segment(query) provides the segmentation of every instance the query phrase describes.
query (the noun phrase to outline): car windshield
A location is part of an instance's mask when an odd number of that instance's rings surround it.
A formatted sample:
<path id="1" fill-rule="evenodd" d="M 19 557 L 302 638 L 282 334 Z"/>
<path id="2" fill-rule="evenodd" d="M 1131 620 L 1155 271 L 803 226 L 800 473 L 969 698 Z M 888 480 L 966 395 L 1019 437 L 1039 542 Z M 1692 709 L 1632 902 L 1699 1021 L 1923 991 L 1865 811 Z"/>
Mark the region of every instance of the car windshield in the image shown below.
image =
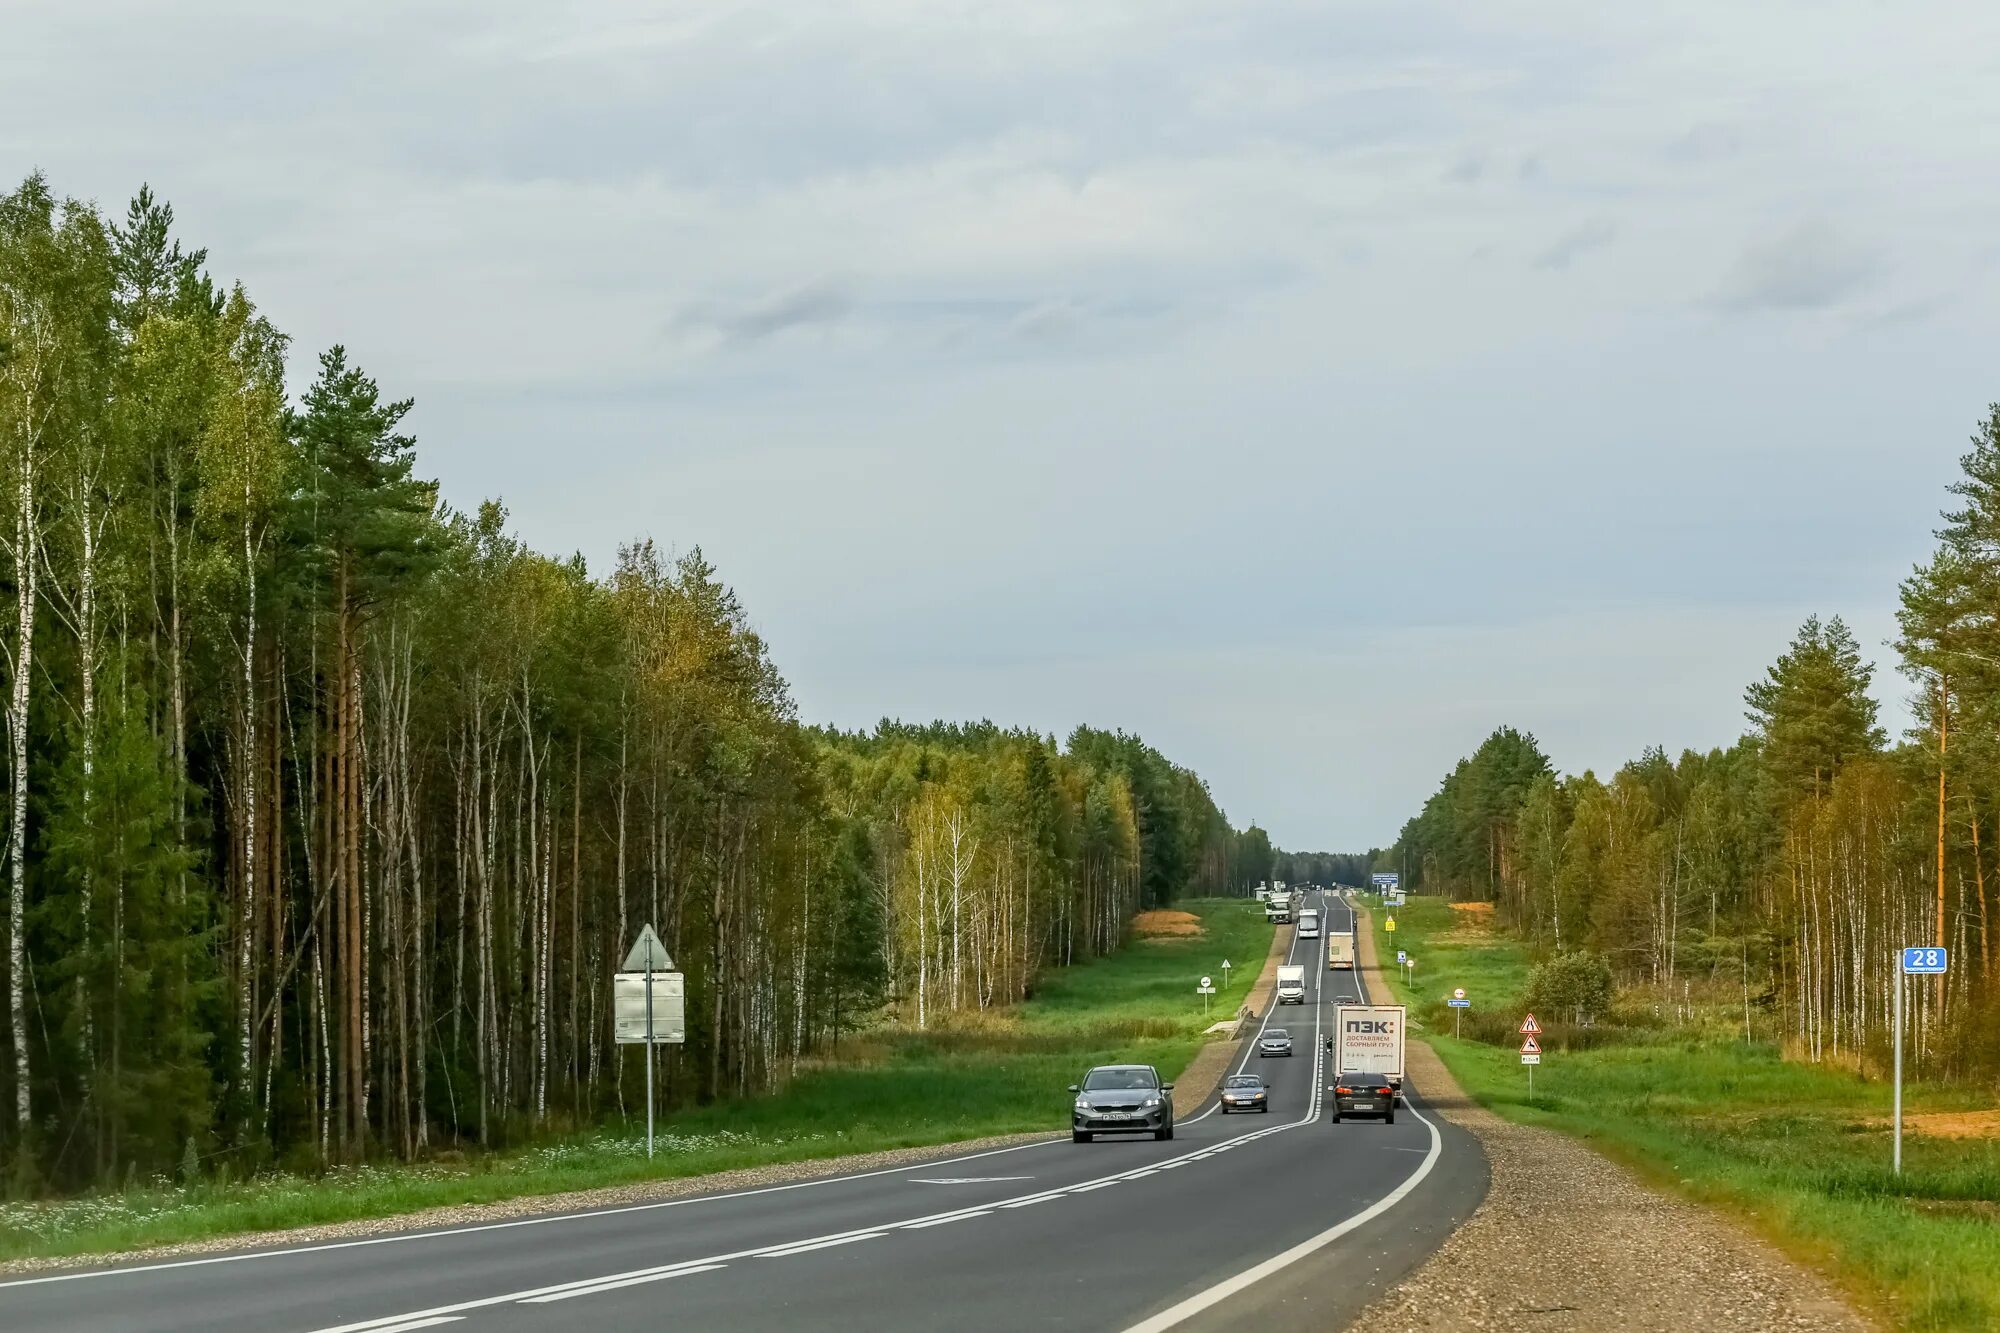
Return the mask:
<path id="1" fill-rule="evenodd" d="M 1085 1079 L 1084 1088 L 1090 1091 L 1131 1090 L 1148 1090 L 1157 1087 L 1156 1077 L 1150 1069 L 1101 1068 L 1091 1071 Z"/>
<path id="2" fill-rule="evenodd" d="M 1289 1039 L 1289 1033 L 1287 1029 L 1277 1028 L 1279 1029 L 1271 1029 L 1265 1034 L 1267 1038 L 1280 1038 Z"/>
<path id="3" fill-rule="evenodd" d="M 1228 1081 L 1226 1087 L 1233 1089 L 1243 1089 L 1254 1090 L 1262 1087 L 1261 1079 L 1254 1076 L 1232 1076 Z"/>

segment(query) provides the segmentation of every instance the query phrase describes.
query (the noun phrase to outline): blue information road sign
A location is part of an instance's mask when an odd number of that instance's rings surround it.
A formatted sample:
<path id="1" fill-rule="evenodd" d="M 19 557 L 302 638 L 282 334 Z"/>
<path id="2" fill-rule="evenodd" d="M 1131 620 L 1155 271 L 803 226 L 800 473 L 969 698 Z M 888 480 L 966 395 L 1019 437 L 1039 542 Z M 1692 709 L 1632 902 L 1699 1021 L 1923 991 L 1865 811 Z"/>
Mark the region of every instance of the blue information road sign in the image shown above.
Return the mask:
<path id="1" fill-rule="evenodd" d="M 1901 953 L 1901 971 L 1906 974 L 1943 974 L 1947 972 L 1948 952 L 1944 947 L 1905 947 Z"/>
<path id="2" fill-rule="evenodd" d="M 1469 999 L 1460 999 L 1454 998 L 1447 1000 L 1448 1007 L 1459 1008 L 1469 1008 L 1471 1003 Z"/>
<path id="3" fill-rule="evenodd" d="M 1384 886 L 1393 887 L 1398 885 L 1400 881 L 1399 872 L 1378 872 L 1371 875 L 1372 883 L 1377 886 Z"/>

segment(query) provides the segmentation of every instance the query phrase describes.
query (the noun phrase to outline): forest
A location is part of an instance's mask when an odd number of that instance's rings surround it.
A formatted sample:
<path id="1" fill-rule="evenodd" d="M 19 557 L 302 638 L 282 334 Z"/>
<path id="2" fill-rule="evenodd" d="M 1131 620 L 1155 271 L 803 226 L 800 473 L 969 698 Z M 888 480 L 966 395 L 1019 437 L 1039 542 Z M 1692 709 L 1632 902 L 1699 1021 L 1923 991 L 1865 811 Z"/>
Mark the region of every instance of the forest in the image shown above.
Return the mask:
<path id="1" fill-rule="evenodd" d="M 1927 1076 L 2000 1081 L 2000 999 L 1991 934 L 2000 884 L 2000 404 L 1979 421 L 1941 521 L 1934 554 L 1900 584 L 1895 667 L 1907 684 L 1915 726 L 1901 739 L 1885 735 L 1871 691 L 1875 670 L 1841 619 L 1809 619 L 1742 699 L 1749 731 L 1729 748 L 1671 756 L 1654 747 L 1609 775 L 1558 775 L 1531 735 L 1502 726 L 1456 766 L 1377 864 L 1407 870 L 1413 886 L 1461 899 L 1492 900 L 1503 919 L 1550 955 L 1586 950 L 1605 959 L 1624 984 L 1646 988 L 1661 1011 L 1691 1015 L 1707 1000 L 1805 1060 L 1879 1069 L 1886 1060 L 1899 949 L 1941 945 L 1951 951 L 1949 976 L 1908 986 L 1914 1057 Z"/>
<path id="2" fill-rule="evenodd" d="M 1240 839 L 1199 779 L 1132 735 L 1082 728 L 1062 741 L 1027 730 L 885 722 L 867 735 L 806 727 L 747 612 L 701 552 L 630 542 L 603 573 L 523 546 L 498 500 L 459 512 L 421 475 L 400 400 L 336 345 L 288 390 L 293 350 L 240 286 L 219 282 L 147 189 L 118 217 L 56 194 L 37 174 L 0 199 L 0 568 L 5 578 L 5 1023 L 0 1025 L 0 1149 L 8 1192 L 29 1193 L 117 1183 L 165 1172 L 303 1169 L 525 1140 L 637 1110 L 641 1052 L 611 1045 L 610 980 L 641 922 L 654 922 L 687 977 L 688 1042 L 658 1056 L 665 1107 L 778 1086 L 797 1060 L 874 1021 L 926 1025 L 1030 993 L 1041 970 L 1116 949 L 1133 911 L 1184 894 L 1228 891 L 1268 874 L 1269 842 Z"/>

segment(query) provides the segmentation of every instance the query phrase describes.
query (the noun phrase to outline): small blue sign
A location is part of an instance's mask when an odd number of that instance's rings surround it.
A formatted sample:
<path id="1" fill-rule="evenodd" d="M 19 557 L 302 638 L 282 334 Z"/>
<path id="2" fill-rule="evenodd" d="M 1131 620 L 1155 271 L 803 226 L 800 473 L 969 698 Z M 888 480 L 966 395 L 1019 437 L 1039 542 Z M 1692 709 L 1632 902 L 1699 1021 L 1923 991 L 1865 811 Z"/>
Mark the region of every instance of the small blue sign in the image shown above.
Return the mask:
<path id="1" fill-rule="evenodd" d="M 1944 947 L 1905 947 L 1901 953 L 1901 969 L 1904 974 L 1941 975 L 1947 972 L 1948 952 Z"/>
<path id="2" fill-rule="evenodd" d="M 1454 998 L 1447 1000 L 1448 1007 L 1459 1008 L 1469 1008 L 1471 1003 L 1469 999 L 1458 999 Z"/>

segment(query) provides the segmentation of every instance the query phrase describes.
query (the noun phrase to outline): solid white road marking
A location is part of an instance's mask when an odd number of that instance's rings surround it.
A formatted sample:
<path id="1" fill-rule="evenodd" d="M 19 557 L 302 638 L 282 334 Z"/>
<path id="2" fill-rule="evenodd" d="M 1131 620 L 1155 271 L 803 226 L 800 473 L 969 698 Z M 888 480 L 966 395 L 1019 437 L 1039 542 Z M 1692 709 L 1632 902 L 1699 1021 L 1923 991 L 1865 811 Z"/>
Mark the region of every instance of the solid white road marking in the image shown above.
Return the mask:
<path id="1" fill-rule="evenodd" d="M 463 1316 L 440 1316 L 396 1325 L 380 1331 L 380 1333 L 414 1333 L 418 1330 L 434 1327 L 452 1322 L 459 1322 Z"/>
<path id="2" fill-rule="evenodd" d="M 930 1228 L 972 1218 L 989 1216 L 993 1213 L 989 1208 L 956 1215 L 904 1224 L 900 1229 L 914 1230 Z"/>
<path id="3" fill-rule="evenodd" d="M 526 1298 L 521 1303 L 544 1304 L 688 1275 L 718 1270 L 727 1266 L 717 1263 L 691 1265 L 663 1272 L 649 1273 L 561 1292 Z M 394 1328 L 377 1333 L 397 1333 Z M 406 1327 L 420 1327 L 423 1325 L 412 1325 Z M 461 1316 L 449 1316 L 455 1320 Z"/>
<path id="4" fill-rule="evenodd" d="M 793 1245 L 782 1248 L 759 1251 L 757 1257 L 770 1258 L 784 1257 L 877 1238 L 887 1233 L 878 1230 Z"/>

